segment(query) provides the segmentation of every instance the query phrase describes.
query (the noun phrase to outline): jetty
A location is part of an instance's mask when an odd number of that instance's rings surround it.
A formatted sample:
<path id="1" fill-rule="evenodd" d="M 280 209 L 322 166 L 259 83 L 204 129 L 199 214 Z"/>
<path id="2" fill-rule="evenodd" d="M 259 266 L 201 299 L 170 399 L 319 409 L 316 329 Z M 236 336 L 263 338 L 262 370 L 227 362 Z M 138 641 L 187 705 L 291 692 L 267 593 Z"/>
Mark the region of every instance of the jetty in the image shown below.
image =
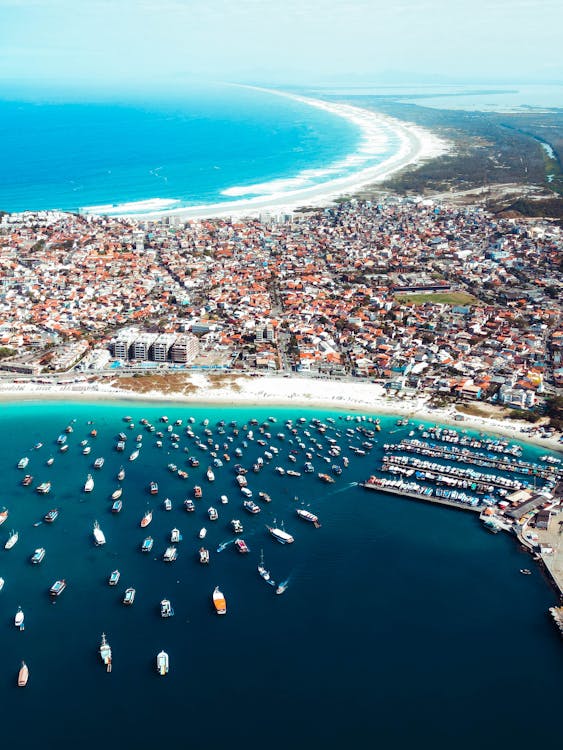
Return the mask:
<path id="1" fill-rule="evenodd" d="M 378 480 L 374 481 L 369 481 L 359 484 L 365 489 L 384 493 L 402 497 L 413 500 L 449 507 L 458 510 L 469 511 L 480 514 L 486 506 L 480 503 L 474 504 L 460 500 L 452 499 L 438 496 L 433 493 L 431 494 L 420 486 L 413 483 L 404 483 L 400 481 L 392 483 L 385 483 L 385 480 Z"/>
<path id="2" fill-rule="evenodd" d="M 558 628 L 561 635 L 563 638 L 563 607 L 550 607 L 549 612 Z"/>

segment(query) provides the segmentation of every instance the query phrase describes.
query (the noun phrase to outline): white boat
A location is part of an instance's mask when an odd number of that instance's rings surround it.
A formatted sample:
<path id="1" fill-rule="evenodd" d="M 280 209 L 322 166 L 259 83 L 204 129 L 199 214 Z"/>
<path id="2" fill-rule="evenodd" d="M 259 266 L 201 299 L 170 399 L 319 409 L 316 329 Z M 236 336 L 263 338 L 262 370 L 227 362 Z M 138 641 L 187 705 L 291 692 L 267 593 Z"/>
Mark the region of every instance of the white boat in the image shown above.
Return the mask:
<path id="1" fill-rule="evenodd" d="M 22 606 L 19 606 L 14 619 L 14 623 L 17 628 L 21 631 L 23 631 L 25 626 L 24 625 L 24 621 L 25 619 L 23 611 L 21 607 Z"/>
<path id="2" fill-rule="evenodd" d="M 136 590 L 132 587 L 130 587 L 126 589 L 123 600 L 123 604 L 128 605 L 132 605 L 135 599 Z"/>
<path id="3" fill-rule="evenodd" d="M 29 458 L 28 457 L 24 457 L 20 459 L 18 463 L 18 469 L 22 469 L 26 468 L 29 462 Z"/>
<path id="4" fill-rule="evenodd" d="M 0 577 L 0 592 L 3 589 L 5 581 L 4 578 Z"/>
<path id="5" fill-rule="evenodd" d="M 241 492 L 244 496 L 248 498 L 252 497 L 252 490 L 246 486 L 242 487 L 241 488 Z"/>
<path id="6" fill-rule="evenodd" d="M 296 514 L 302 519 L 312 523 L 316 528 L 320 528 L 321 524 L 320 524 L 317 516 L 309 511 L 300 508 L 296 510 Z"/>
<path id="7" fill-rule="evenodd" d="M 84 492 L 89 493 L 94 489 L 94 482 L 93 478 L 91 474 L 88 474 L 87 477 L 86 481 L 84 485 Z"/>
<path id="8" fill-rule="evenodd" d="M 206 537 L 207 531 L 205 527 L 202 527 L 200 530 L 198 535 L 200 539 L 204 539 Z"/>
<path id="9" fill-rule="evenodd" d="M 97 469 L 101 469 L 105 463 L 105 459 L 103 457 L 99 457 L 95 459 L 94 464 L 94 468 Z"/>
<path id="10" fill-rule="evenodd" d="M 166 599 L 163 599 L 160 604 L 161 606 L 161 617 L 166 618 L 170 617 L 174 615 L 174 609 L 172 608 L 170 600 Z"/>
<path id="11" fill-rule="evenodd" d="M 174 562 L 177 558 L 177 548 L 172 545 L 167 547 L 165 551 L 163 556 L 163 560 L 167 562 Z"/>
<path id="12" fill-rule="evenodd" d="M 225 597 L 218 587 L 215 587 L 213 594 L 213 603 L 216 611 L 218 615 L 225 615 L 227 610 Z"/>
<path id="13" fill-rule="evenodd" d="M 156 658 L 156 664 L 158 673 L 162 676 L 166 675 L 169 670 L 169 658 L 167 652 L 161 651 Z"/>
<path id="14" fill-rule="evenodd" d="M 91 451 L 91 447 L 87 445 L 83 448 L 82 453 L 84 455 L 89 455 Z"/>
<path id="15" fill-rule="evenodd" d="M 210 521 L 214 521 L 218 519 L 218 513 L 216 509 L 212 507 L 211 506 L 208 510 L 208 514 Z"/>
<path id="16" fill-rule="evenodd" d="M 293 536 L 284 530 L 276 527 L 271 527 L 267 526 L 267 528 L 270 533 L 276 540 L 282 544 L 293 543 L 294 541 Z"/>
<path id="17" fill-rule="evenodd" d="M 98 521 L 97 523 L 97 519 L 94 523 L 93 530 L 94 541 L 96 546 L 100 546 L 106 544 L 106 539 L 104 534 L 100 527 Z"/>
<path id="18" fill-rule="evenodd" d="M 2 525 L 7 519 L 9 514 L 8 509 L 4 507 L 2 511 L 0 511 L 0 525 Z"/>
<path id="19" fill-rule="evenodd" d="M 168 498 L 167 497 L 164 501 L 163 506 L 164 504 L 164 510 L 169 511 L 173 510 L 172 509 L 172 503 L 170 499 Z"/>
<path id="20" fill-rule="evenodd" d="M 211 468 L 212 467 L 208 467 L 206 474 L 207 479 L 210 483 L 211 482 L 215 481 L 215 477 L 214 473 Z"/>
<path id="21" fill-rule="evenodd" d="M 5 549 L 11 549 L 17 542 L 19 538 L 19 533 L 13 530 L 12 530 L 8 539 L 5 544 Z"/>
<path id="22" fill-rule="evenodd" d="M 222 504 L 227 504 L 228 502 L 228 497 L 225 495 L 221 495 L 220 500 Z"/>
<path id="23" fill-rule="evenodd" d="M 112 653 L 111 648 L 109 644 L 106 639 L 105 633 L 102 633 L 102 638 L 99 650 L 100 656 L 105 666 L 106 664 L 106 670 L 108 673 L 112 671 Z"/>
<path id="24" fill-rule="evenodd" d="M 117 475 L 117 480 L 122 482 L 125 477 L 125 471 L 122 466 L 120 469 Z"/>
<path id="25" fill-rule="evenodd" d="M 199 559 L 201 564 L 207 564 L 209 563 L 210 555 L 209 550 L 203 547 L 201 547 L 199 551 Z"/>
<path id="26" fill-rule="evenodd" d="M 130 454 L 129 459 L 129 461 L 134 461 L 138 458 L 139 454 L 139 450 L 135 450 Z"/>
<path id="27" fill-rule="evenodd" d="M 171 535 L 170 539 L 171 543 L 177 543 L 181 541 L 182 539 L 182 535 L 179 529 L 175 528 L 171 530 Z"/>
<path id="28" fill-rule="evenodd" d="M 269 572 L 264 565 L 264 561 L 263 550 L 261 550 L 260 562 L 257 569 L 261 577 L 267 582 L 271 585 L 275 585 L 274 581 L 272 580 Z"/>
<path id="29" fill-rule="evenodd" d="M 112 493 L 111 498 L 111 499 L 115 501 L 121 497 L 123 491 L 121 487 L 119 487 Z"/>
<path id="30" fill-rule="evenodd" d="M 45 548 L 37 548 L 34 552 L 31 558 L 31 563 L 33 564 L 37 564 L 41 563 L 45 556 L 46 552 Z"/>

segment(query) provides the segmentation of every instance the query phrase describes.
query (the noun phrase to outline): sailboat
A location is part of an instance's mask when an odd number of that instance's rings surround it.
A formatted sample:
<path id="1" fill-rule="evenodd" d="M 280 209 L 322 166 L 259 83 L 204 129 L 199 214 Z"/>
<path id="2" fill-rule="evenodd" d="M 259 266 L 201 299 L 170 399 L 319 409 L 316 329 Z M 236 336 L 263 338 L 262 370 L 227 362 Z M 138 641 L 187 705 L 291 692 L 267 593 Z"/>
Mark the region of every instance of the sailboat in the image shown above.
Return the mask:
<path id="1" fill-rule="evenodd" d="M 257 569 L 260 576 L 268 583 L 273 586 L 275 585 L 275 582 L 273 581 L 269 572 L 264 565 L 264 561 L 263 548 L 261 551 L 260 563 Z"/>

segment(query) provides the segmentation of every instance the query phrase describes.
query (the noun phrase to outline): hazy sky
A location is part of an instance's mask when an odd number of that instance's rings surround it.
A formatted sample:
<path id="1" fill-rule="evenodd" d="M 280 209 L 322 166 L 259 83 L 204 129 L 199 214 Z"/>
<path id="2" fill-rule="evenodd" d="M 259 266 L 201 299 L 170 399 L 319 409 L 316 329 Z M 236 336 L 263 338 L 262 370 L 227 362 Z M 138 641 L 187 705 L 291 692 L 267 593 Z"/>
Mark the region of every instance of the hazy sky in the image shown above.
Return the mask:
<path id="1" fill-rule="evenodd" d="M 26 82 L 38 85 L 68 83 L 106 87 L 118 85 L 206 79 L 282 84 L 352 80 L 391 81 L 395 71 L 415 74 L 418 80 L 438 74 L 454 79 L 497 82 L 507 80 L 563 81 L 563 0 L 342 0 L 0 0 L 0 82 Z"/>

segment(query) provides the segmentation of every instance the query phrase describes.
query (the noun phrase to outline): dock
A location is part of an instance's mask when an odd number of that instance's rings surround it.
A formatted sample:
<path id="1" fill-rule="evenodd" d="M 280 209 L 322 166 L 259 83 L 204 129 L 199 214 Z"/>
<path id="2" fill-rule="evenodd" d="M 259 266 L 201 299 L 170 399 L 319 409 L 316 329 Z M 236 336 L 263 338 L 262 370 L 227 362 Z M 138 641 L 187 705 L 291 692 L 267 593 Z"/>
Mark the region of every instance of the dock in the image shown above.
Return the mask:
<path id="1" fill-rule="evenodd" d="M 558 628 L 561 635 L 563 638 L 563 607 L 550 607 L 549 611 L 555 623 Z"/>
<path id="2" fill-rule="evenodd" d="M 482 504 L 473 506 L 467 503 L 458 502 L 454 500 L 450 500 L 446 498 L 429 495 L 406 490 L 399 487 L 389 487 L 371 484 L 366 482 L 359 485 L 365 489 L 375 491 L 402 497 L 413 500 L 444 506 L 458 510 L 467 511 L 480 514 L 486 506 Z"/>

